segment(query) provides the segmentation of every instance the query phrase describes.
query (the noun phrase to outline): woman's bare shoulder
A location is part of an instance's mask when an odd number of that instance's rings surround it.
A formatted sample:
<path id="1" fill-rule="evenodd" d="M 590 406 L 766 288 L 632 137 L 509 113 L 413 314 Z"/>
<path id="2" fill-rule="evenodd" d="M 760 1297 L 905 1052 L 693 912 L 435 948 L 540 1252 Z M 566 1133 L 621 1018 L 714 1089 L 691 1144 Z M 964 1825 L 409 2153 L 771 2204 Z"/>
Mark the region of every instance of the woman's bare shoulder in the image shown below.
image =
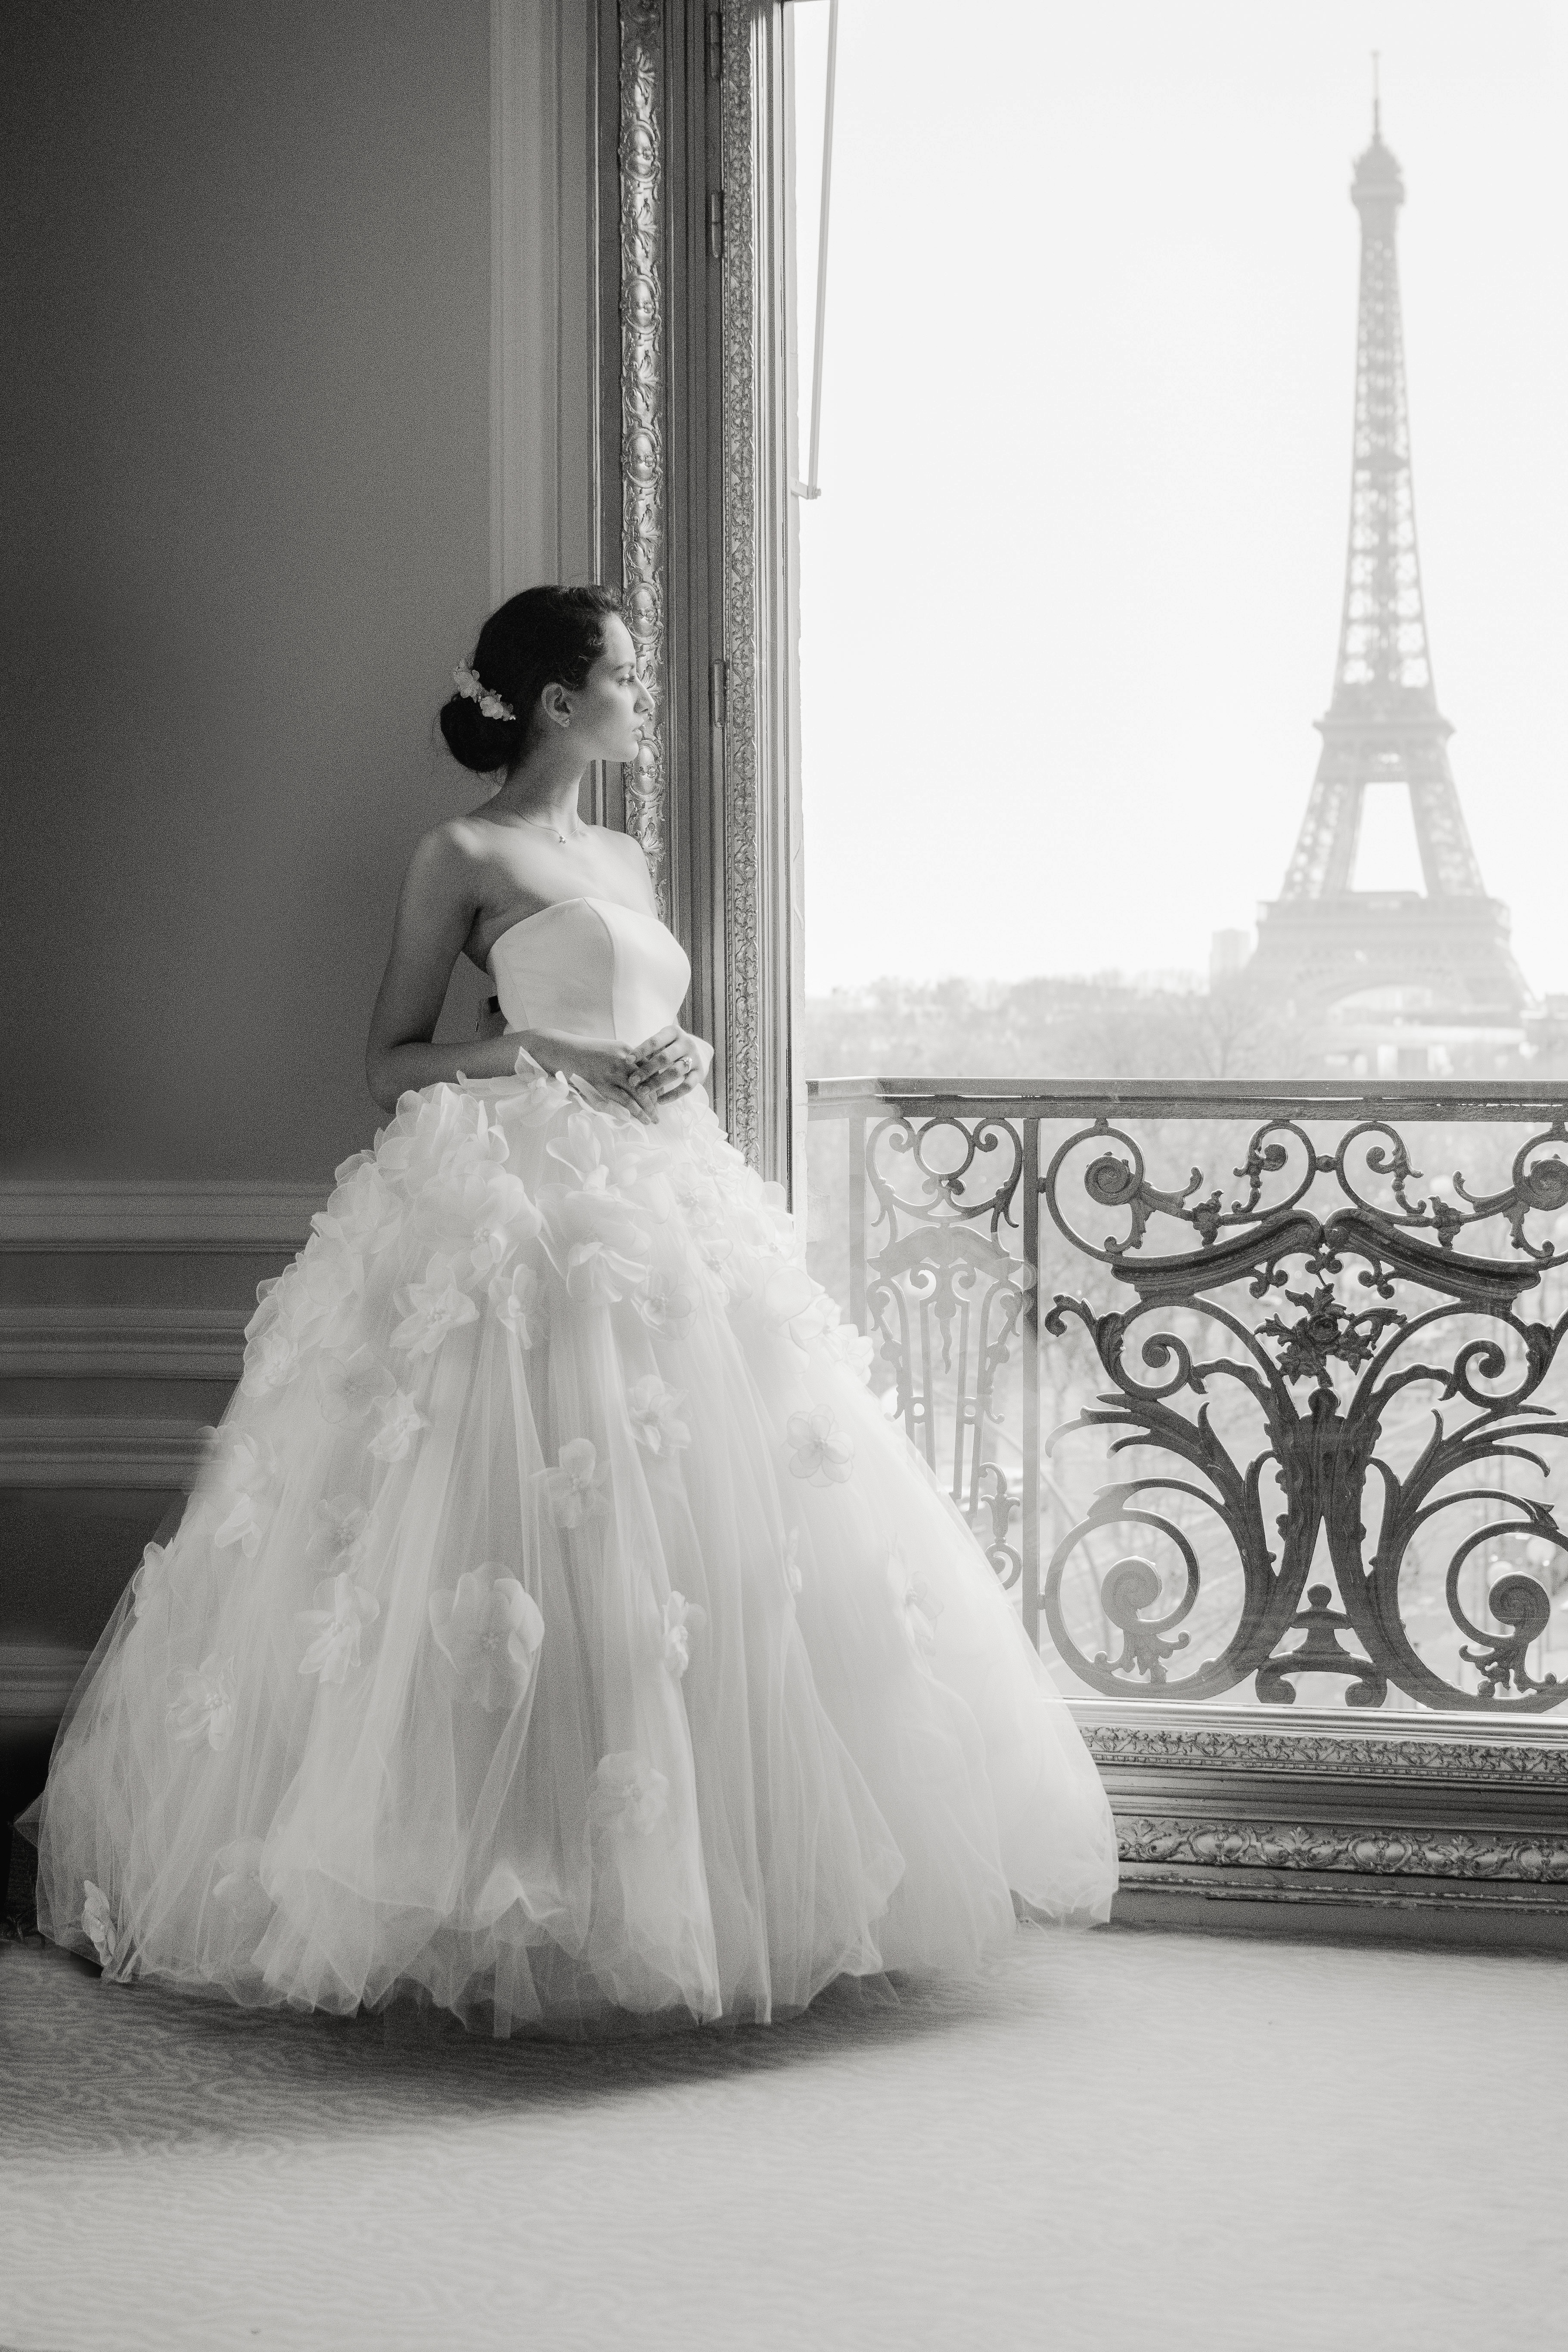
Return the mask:
<path id="1" fill-rule="evenodd" d="M 605 828 L 595 828 L 597 837 L 605 844 L 629 877 L 638 881 L 652 894 L 651 872 L 641 843 L 631 834 Z"/>
<path id="2" fill-rule="evenodd" d="M 494 849 L 468 817 L 458 817 L 443 821 L 419 838 L 408 860 L 402 889 L 402 903 L 406 908 L 422 908 L 432 912 L 463 906 L 471 908 L 485 899 L 487 875 L 495 863 Z"/>

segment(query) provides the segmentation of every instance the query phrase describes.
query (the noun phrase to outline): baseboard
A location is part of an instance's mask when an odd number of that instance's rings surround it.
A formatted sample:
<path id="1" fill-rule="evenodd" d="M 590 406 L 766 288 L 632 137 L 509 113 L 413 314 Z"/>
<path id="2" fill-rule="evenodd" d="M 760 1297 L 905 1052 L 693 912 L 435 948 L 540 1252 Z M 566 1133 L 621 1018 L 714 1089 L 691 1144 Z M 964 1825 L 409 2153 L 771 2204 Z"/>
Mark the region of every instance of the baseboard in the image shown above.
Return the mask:
<path id="1" fill-rule="evenodd" d="M 323 1205 L 333 1185 L 330 1175 L 307 1181 L 189 1182 L 15 1178 L 0 1181 L 0 1251 L 237 1252 L 300 1248 L 309 1234 L 311 1215 Z"/>
<path id="2" fill-rule="evenodd" d="M 1120 1928 L 1347 1941 L 1568 1955 L 1568 1906 L 1548 1890 L 1541 1899 L 1512 1901 L 1504 1890 L 1459 1888 L 1453 1881 L 1437 1881 L 1390 1902 L 1375 1888 L 1346 1890 L 1342 1883 L 1304 1885 L 1274 1882 L 1259 1885 L 1207 1874 L 1208 1883 L 1152 1878 L 1124 1864 L 1110 1923 Z"/>

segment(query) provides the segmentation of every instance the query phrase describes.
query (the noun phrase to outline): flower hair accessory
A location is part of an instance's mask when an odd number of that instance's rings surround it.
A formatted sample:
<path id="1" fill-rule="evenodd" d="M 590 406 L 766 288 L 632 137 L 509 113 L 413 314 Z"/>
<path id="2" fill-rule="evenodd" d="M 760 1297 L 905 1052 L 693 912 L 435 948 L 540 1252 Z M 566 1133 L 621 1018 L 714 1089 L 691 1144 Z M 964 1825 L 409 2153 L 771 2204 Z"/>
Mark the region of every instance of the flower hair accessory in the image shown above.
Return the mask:
<path id="1" fill-rule="evenodd" d="M 475 670 L 467 662 L 460 662 L 454 670 L 453 677 L 458 696 L 475 701 L 485 719 L 514 723 L 516 715 L 511 706 L 498 695 L 486 688 Z"/>

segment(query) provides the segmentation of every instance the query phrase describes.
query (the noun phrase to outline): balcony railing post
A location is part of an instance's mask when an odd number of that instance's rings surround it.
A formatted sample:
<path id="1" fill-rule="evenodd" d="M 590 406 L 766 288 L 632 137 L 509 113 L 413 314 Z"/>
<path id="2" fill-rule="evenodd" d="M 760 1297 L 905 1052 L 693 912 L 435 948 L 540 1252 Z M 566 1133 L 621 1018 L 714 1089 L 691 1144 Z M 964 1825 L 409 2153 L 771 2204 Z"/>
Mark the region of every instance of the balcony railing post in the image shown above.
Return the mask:
<path id="1" fill-rule="evenodd" d="M 1023 1260 L 1031 1278 L 1021 1320 L 1023 1360 L 1023 1392 L 1021 1533 L 1021 1602 L 1024 1628 L 1037 1650 L 1040 1607 L 1039 1546 L 1040 1497 L 1039 1290 L 1039 1245 L 1040 1154 L 1038 1117 L 1027 1116 L 1024 1119 L 1021 1223 Z"/>
<path id="2" fill-rule="evenodd" d="M 847 1121 L 848 1148 L 847 1203 L 850 1320 L 857 1329 L 866 1329 L 867 1310 L 866 1158 L 867 1119 L 858 1114 Z"/>

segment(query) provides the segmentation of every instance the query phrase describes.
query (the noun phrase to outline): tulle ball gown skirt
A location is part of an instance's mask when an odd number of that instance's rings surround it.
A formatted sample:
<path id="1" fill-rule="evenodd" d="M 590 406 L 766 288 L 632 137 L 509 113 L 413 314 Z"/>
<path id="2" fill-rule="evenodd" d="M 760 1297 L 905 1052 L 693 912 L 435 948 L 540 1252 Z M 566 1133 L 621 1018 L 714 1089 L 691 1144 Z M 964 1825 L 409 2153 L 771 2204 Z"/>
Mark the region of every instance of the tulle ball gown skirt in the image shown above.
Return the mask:
<path id="1" fill-rule="evenodd" d="M 240 1384 L 176 1534 L 143 1559 L 81 1682 L 58 1743 L 38 1821 L 40 1924 L 121 1980 L 144 1976 L 239 2000 L 349 2012 L 410 1992 L 500 2032 L 785 2015 L 838 1976 L 967 1969 L 1015 1927 L 1014 1895 L 1058 1921 L 1105 1918 L 1117 1870 L 1109 1811 L 1083 1742 L 964 1523 L 864 1385 L 870 1349 L 803 1270 L 788 1215 L 728 1143 L 701 1097 L 667 1106 L 652 1129 L 546 1079 L 437 1086 L 405 1097 L 372 1151 L 346 1164 L 301 1255 L 260 1297 Z"/>

